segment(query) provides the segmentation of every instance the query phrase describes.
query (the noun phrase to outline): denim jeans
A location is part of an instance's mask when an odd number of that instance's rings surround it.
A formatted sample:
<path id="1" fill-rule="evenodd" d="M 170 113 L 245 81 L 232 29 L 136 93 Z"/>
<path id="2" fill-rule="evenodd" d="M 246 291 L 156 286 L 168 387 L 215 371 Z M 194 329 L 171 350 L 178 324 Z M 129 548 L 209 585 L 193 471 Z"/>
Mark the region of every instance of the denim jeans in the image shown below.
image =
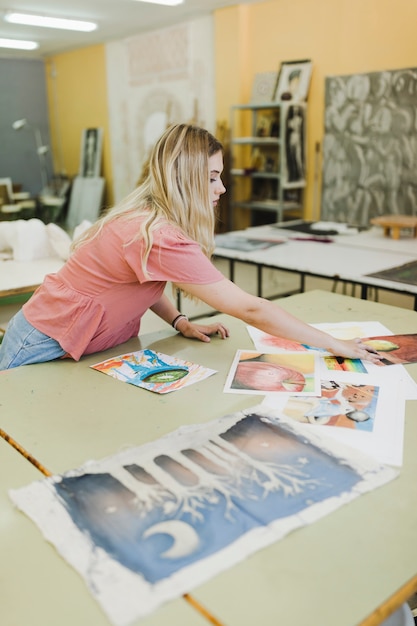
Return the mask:
<path id="1" fill-rule="evenodd" d="M 50 361 L 64 356 L 65 352 L 61 347 L 58 342 L 37 330 L 25 319 L 22 310 L 19 310 L 9 323 L 4 337 L 0 347 L 0 370 L 10 369 L 22 365 Z"/>

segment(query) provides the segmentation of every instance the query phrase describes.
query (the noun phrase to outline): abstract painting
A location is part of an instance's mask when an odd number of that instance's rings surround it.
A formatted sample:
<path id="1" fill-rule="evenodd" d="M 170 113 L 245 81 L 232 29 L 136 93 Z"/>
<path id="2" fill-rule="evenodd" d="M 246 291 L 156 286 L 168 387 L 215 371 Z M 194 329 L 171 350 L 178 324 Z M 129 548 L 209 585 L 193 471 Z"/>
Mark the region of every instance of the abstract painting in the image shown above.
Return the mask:
<path id="1" fill-rule="evenodd" d="M 232 414 L 210 423 L 184 427 L 154 442 L 124 451 L 110 458 L 85 464 L 82 468 L 43 480 L 9 493 L 14 503 L 37 524 L 45 537 L 83 577 L 91 592 L 113 623 L 121 626 L 148 614 L 162 603 L 183 594 L 256 551 L 280 539 L 293 530 L 313 522 L 362 494 L 393 479 L 398 473 L 338 444 L 302 431 L 297 423 L 270 415 L 258 406 L 249 411 Z"/>
<path id="2" fill-rule="evenodd" d="M 323 145 L 322 197 L 321 218 L 328 221 L 345 222 L 353 225 L 367 227 L 371 218 L 383 215 L 415 215 L 417 210 L 417 68 L 407 68 L 388 71 L 327 77 L 325 83 L 325 131 Z"/>

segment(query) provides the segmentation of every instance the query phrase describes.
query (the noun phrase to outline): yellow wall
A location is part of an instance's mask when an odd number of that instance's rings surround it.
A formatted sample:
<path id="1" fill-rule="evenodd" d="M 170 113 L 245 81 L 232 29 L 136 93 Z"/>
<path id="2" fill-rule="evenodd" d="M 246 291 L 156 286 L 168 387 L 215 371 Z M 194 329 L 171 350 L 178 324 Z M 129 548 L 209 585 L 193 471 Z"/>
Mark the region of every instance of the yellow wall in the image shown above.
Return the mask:
<path id="1" fill-rule="evenodd" d="M 50 57 L 46 62 L 47 74 L 47 88 L 50 120 L 52 151 L 55 162 L 55 171 L 59 172 L 59 167 L 71 178 L 78 173 L 80 161 L 82 130 L 89 127 L 98 127 L 103 129 L 103 150 L 102 175 L 106 180 L 106 205 L 113 202 L 109 128 L 109 118 L 107 100 L 107 87 L 105 53 L 105 45 L 98 45 Z"/>
<path id="2" fill-rule="evenodd" d="M 218 122 L 229 121 L 230 106 L 249 101 L 254 75 L 261 72 L 276 71 L 282 61 L 310 58 L 314 63 L 309 99 L 307 144 L 308 148 L 308 179 L 305 217 L 311 217 L 313 211 L 315 146 L 318 142 L 321 147 L 323 131 L 325 77 L 330 75 L 366 72 L 417 66 L 417 0 L 271 0 L 250 5 L 237 5 L 216 11 L 214 15 L 215 33 L 216 109 Z M 47 62 L 47 77 L 52 145 L 55 158 L 60 155 L 59 136 L 63 157 L 63 165 L 68 175 L 73 176 L 78 172 L 81 144 L 81 133 L 84 128 L 94 126 L 104 128 L 103 176 L 107 179 L 107 203 L 113 201 L 108 108 L 107 99 L 105 46 L 95 46 L 50 57 Z"/>
<path id="3" fill-rule="evenodd" d="M 216 93 L 218 119 L 228 119 L 230 105 L 249 102 L 254 73 L 278 70 L 279 64 L 284 61 L 309 58 L 313 61 L 313 72 L 308 101 L 309 105 L 307 142 L 308 174 L 305 218 L 311 217 L 313 210 L 315 145 L 322 141 L 324 118 L 324 82 L 326 76 L 376 71 L 417 66 L 417 0 L 274 0 L 250 5 L 238 5 L 215 12 L 216 52 Z"/>

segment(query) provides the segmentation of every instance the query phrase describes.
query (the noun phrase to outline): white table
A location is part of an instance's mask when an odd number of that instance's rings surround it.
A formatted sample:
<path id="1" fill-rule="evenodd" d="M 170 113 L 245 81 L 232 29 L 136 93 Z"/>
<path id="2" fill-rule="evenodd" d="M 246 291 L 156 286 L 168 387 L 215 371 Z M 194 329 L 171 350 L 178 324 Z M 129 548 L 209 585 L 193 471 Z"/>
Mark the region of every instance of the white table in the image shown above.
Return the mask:
<path id="1" fill-rule="evenodd" d="M 360 285 L 362 298 L 366 299 L 369 287 L 380 288 L 414 296 L 414 307 L 417 311 L 417 285 L 372 277 L 367 275 L 401 265 L 417 259 L 417 239 L 406 239 L 394 240 L 383 236 L 381 229 L 376 229 L 355 235 L 340 235 L 328 237 L 331 241 L 325 242 L 318 237 L 314 240 L 307 234 L 272 226 L 261 226 L 231 233 L 233 236 L 254 239 L 272 239 L 285 242 L 263 250 L 249 252 L 216 246 L 215 256 L 230 261 L 230 278 L 234 281 L 234 266 L 237 261 L 257 266 L 258 278 L 258 295 L 262 297 L 262 268 L 270 268 L 295 273 L 300 276 L 300 292 L 305 291 L 305 277 L 311 276 Z"/>
<path id="2" fill-rule="evenodd" d="M 0 298 L 24 294 L 30 294 L 42 283 L 45 276 L 49 273 L 53 273 L 59 270 L 62 266 L 64 262 L 61 258 L 55 257 L 49 257 L 30 261 L 0 260 Z"/>

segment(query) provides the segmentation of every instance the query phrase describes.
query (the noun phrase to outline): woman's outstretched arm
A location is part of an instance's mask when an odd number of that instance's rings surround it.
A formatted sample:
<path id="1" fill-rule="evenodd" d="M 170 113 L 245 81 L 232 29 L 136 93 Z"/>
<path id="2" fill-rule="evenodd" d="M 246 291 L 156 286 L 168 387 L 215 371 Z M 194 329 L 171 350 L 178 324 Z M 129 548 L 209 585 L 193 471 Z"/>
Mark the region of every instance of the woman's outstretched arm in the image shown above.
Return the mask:
<path id="1" fill-rule="evenodd" d="M 207 285 L 182 284 L 178 286 L 183 290 L 200 299 L 217 310 L 235 317 L 250 325 L 270 334 L 293 340 L 319 348 L 323 348 L 335 355 L 350 358 L 365 359 L 374 363 L 379 363 L 380 358 L 374 350 L 362 343 L 361 339 L 347 340 L 340 340 L 303 322 L 271 301 L 249 294 L 230 281 L 225 278 L 218 282 Z"/>

